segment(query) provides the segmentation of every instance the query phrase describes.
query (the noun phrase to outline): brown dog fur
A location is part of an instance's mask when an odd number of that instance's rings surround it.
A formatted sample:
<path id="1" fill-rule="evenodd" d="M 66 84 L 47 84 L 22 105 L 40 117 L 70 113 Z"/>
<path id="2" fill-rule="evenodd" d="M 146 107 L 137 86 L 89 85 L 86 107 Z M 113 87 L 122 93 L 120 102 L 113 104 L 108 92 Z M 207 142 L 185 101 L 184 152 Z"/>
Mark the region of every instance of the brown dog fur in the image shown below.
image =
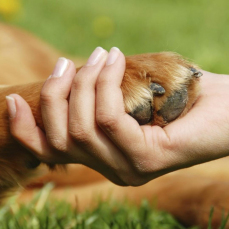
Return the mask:
<path id="1" fill-rule="evenodd" d="M 156 111 L 158 111 L 168 96 L 172 95 L 175 87 L 179 90 L 180 85 L 187 85 L 188 88 L 192 88 L 189 93 L 190 94 L 186 108 L 181 115 L 185 114 L 197 98 L 198 94 L 198 82 L 195 77 L 191 77 L 191 73 L 189 69 L 191 66 L 178 55 L 169 53 L 159 53 L 157 54 L 148 54 L 126 57 L 126 69 L 121 87 L 124 97 L 124 101 L 127 113 L 133 110 L 139 105 L 152 100 L 153 106 Z M 29 104 L 35 117 L 36 123 L 44 131 L 39 102 L 41 89 L 44 82 L 38 82 L 23 85 L 11 86 L 7 86 L 1 89 L 1 102 L 4 104 L 0 112 L 0 119 L 2 124 L 0 127 L 0 133 L 2 133 L 0 149 L 1 149 L 1 156 L 0 165 L 3 171 L 0 175 L 0 180 L 1 192 L 4 196 L 5 191 L 8 192 L 22 183 L 27 182 L 27 178 L 29 178 L 33 175 L 34 171 L 40 163 L 32 154 L 13 139 L 9 131 L 8 117 L 6 105 L 3 99 L 9 94 L 16 93 L 22 96 Z M 149 82 L 157 82 L 165 88 L 166 92 L 163 96 L 152 98 L 152 93 L 149 87 Z M 155 113 L 153 124 L 160 125 L 164 125 L 163 118 Z"/>
<path id="2" fill-rule="evenodd" d="M 113 197 L 120 200 L 126 198 L 137 203 L 143 198 L 153 199 L 157 198 L 158 208 L 172 212 L 182 222 L 189 225 L 198 224 L 206 228 L 210 207 L 214 204 L 216 211 L 214 217 L 214 226 L 219 225 L 222 209 L 228 210 L 227 201 L 229 197 L 226 190 L 229 188 L 227 167 L 228 159 L 226 158 L 172 173 L 154 180 L 140 187 L 119 187 L 106 180 L 103 176 L 92 170 L 80 165 L 70 165 L 67 174 L 59 171 L 48 173 L 47 175 L 33 181 L 36 186 L 51 181 L 56 182 L 56 187 L 52 192 L 52 196 L 66 199 L 65 186 L 70 186 L 67 200 L 74 205 L 76 194 L 78 198 L 78 208 L 83 209 L 88 208 L 93 195 L 98 192 L 104 199 L 112 193 Z M 42 121 L 39 108 L 39 94 L 43 83 L 29 83 L 40 80 L 44 80 L 51 72 L 59 53 L 31 35 L 20 30 L 0 23 L 0 31 L 5 31 L 0 34 L 0 59 L 1 75 L 0 80 L 2 85 L 23 84 L 19 86 L 9 86 L 0 88 L 0 151 L 1 155 L 0 164 L 1 168 L 0 177 L 1 190 L 7 191 L 1 193 L 0 199 L 13 188 L 24 186 L 38 170 L 34 168 L 39 163 L 36 158 L 17 143 L 10 135 L 8 123 L 8 117 L 5 100 L 5 96 L 11 93 L 17 93 L 22 95 L 32 107 L 38 125 L 42 127 Z M 134 56 L 127 58 L 127 68 L 122 86 L 127 113 L 138 103 L 144 103 L 151 93 L 148 88 L 149 80 L 160 83 L 167 90 L 163 98 L 154 98 L 153 103 L 156 110 L 160 110 L 161 105 L 172 92 L 176 87 L 183 84 L 184 70 L 186 75 L 190 74 L 187 69 L 190 65 L 178 56 L 173 54 L 163 53 L 150 56 Z M 198 83 L 193 78 L 184 80 L 188 82 L 189 102 L 183 114 L 188 110 L 195 100 L 198 94 Z M 20 201 L 29 201 L 34 189 L 26 189 L 21 196 Z M 157 124 L 164 125 L 164 121 L 159 117 L 153 119 Z M 82 64 L 81 59 L 75 62 Z M 138 91 L 138 99 L 136 99 L 136 91 Z M 151 67 L 147 63 L 149 59 Z M 152 58 L 154 66 L 152 68 Z M 176 75 L 177 71 L 181 73 Z"/>

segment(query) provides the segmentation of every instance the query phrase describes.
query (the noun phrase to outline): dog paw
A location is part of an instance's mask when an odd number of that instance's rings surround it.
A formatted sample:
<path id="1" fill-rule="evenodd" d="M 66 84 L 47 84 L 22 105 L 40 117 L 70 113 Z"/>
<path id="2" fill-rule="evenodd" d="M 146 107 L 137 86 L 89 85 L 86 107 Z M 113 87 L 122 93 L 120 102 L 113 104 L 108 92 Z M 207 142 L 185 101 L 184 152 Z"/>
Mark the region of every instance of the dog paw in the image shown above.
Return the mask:
<path id="1" fill-rule="evenodd" d="M 145 54 L 126 57 L 126 69 L 122 84 L 121 86 L 123 94 L 125 107 L 126 112 L 136 119 L 140 125 L 149 124 L 163 126 L 187 113 L 190 108 L 192 107 L 199 95 L 200 89 L 199 82 L 199 78 L 202 74 L 195 65 L 183 59 L 180 55 L 167 52 L 161 52 L 163 53 Z"/>

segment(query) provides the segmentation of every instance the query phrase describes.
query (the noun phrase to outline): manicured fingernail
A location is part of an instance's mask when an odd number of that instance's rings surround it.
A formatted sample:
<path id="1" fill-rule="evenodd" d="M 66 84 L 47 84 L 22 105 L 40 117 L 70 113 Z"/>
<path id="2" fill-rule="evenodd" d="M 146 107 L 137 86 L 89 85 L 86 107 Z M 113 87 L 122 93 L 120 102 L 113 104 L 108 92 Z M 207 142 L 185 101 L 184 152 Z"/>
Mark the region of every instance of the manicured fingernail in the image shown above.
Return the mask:
<path id="1" fill-rule="evenodd" d="M 63 76 L 64 73 L 67 68 L 68 64 L 69 63 L 67 59 L 63 57 L 62 57 L 60 58 L 59 58 L 56 64 L 52 74 L 50 77 L 59 77 Z"/>
<path id="2" fill-rule="evenodd" d="M 120 50 L 116 47 L 112 47 L 114 48 L 110 48 L 112 49 L 110 50 L 106 64 L 107 66 L 110 65 L 114 64 L 118 57 L 120 53 Z"/>
<path id="3" fill-rule="evenodd" d="M 14 98 L 10 96 L 6 96 L 7 108 L 8 108 L 9 118 L 12 119 L 16 116 L 16 107 L 15 100 Z"/>
<path id="4" fill-rule="evenodd" d="M 103 48 L 99 47 L 97 47 L 90 56 L 87 62 L 86 66 L 93 66 L 98 63 L 101 58 L 103 55 L 102 55 L 105 51 Z"/>

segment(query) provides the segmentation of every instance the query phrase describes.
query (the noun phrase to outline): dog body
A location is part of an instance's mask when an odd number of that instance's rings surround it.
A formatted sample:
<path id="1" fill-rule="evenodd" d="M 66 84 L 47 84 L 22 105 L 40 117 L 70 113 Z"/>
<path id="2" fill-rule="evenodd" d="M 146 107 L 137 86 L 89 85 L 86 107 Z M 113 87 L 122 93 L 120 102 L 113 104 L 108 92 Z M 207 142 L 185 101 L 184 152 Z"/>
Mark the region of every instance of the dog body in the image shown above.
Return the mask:
<path id="1" fill-rule="evenodd" d="M 222 210 L 228 210 L 227 200 L 229 200 L 229 195 L 227 192 L 229 185 L 227 181 L 229 172 L 228 166 L 229 158 L 222 159 L 174 172 L 154 180 L 140 187 L 120 187 L 113 184 L 98 173 L 82 165 L 69 165 L 67 172 L 59 171 L 49 172 L 45 166 L 38 166 L 40 162 L 30 153 L 12 138 L 9 131 L 8 117 L 5 96 L 14 93 L 20 94 L 30 105 L 35 116 L 38 125 L 43 128 L 39 105 L 39 96 L 44 81 L 50 74 L 54 65 L 60 54 L 38 39 L 27 33 L 15 28 L 0 23 L 0 65 L 1 73 L 0 82 L 2 86 L 0 88 L 0 151 L 1 155 L 0 162 L 0 183 L 1 189 L 6 191 L 0 193 L 0 197 L 3 197 L 16 187 L 30 185 L 29 188 L 25 189 L 18 200 L 24 202 L 30 200 L 35 188 L 53 180 L 57 187 L 52 191 L 52 197 L 66 199 L 66 193 L 63 189 L 67 186 L 71 188 L 68 189 L 67 201 L 75 205 L 75 196 L 78 197 L 78 207 L 83 210 L 88 207 L 96 193 L 105 199 L 112 193 L 112 197 L 119 200 L 127 198 L 134 202 L 139 203 L 142 198 L 157 199 L 158 208 L 171 212 L 173 215 L 186 224 L 191 225 L 197 224 L 206 227 L 211 206 L 214 204 L 215 208 L 215 212 L 213 220 L 214 225 L 218 225 L 221 219 Z M 131 113 L 133 107 L 136 107 L 135 98 L 136 84 L 132 84 L 134 78 L 127 78 L 137 73 L 143 75 L 146 80 L 142 81 L 138 74 L 136 78 L 139 87 L 144 88 L 148 91 L 149 78 L 144 71 L 137 71 L 138 67 L 132 66 L 133 61 L 138 62 L 135 57 L 127 58 L 127 69 L 122 88 L 127 112 Z M 198 93 L 198 84 L 195 78 L 191 78 L 191 72 L 182 68 L 190 78 L 189 91 L 190 102 L 182 112 L 181 115 L 185 114 L 194 102 Z M 173 63 L 173 69 L 183 65 L 187 69 L 190 67 L 188 63 L 182 62 L 179 66 L 174 64 L 180 62 L 173 56 L 167 56 L 169 60 L 163 59 L 158 55 L 153 57 L 159 69 L 156 75 L 157 79 L 161 76 L 160 67 L 169 62 Z M 155 109 L 160 110 L 164 101 L 155 97 L 154 102 Z M 154 122 L 163 126 L 167 117 L 165 114 L 164 116 L 155 118 Z M 167 89 L 171 87 L 172 82 L 168 82 L 167 78 L 162 79 L 171 86 L 162 85 L 166 88 L 166 97 L 170 96 L 172 92 Z M 74 59 L 77 66 L 81 66 L 83 61 L 79 59 Z M 41 170 L 44 175 L 42 177 L 33 179 Z M 145 93 L 140 96 L 145 101 Z M 179 79 L 176 79 L 175 84 L 179 84 Z M 141 103 L 140 98 L 137 102 Z"/>

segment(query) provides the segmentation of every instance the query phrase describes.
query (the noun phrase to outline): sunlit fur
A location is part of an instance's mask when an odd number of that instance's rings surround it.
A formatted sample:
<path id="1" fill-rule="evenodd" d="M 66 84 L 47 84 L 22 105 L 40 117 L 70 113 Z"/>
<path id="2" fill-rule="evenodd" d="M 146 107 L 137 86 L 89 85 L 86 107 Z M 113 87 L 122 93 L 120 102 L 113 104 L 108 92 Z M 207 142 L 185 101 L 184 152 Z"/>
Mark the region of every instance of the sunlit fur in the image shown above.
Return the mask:
<path id="1" fill-rule="evenodd" d="M 168 96 L 172 94 L 174 90 L 179 90 L 179 86 L 187 85 L 189 89 L 192 88 L 192 92 L 189 97 L 187 107 L 184 112 L 188 110 L 197 98 L 198 93 L 193 92 L 198 89 L 198 82 L 191 77 L 190 66 L 186 61 L 176 54 L 169 53 L 163 52 L 165 53 L 151 54 L 145 54 L 127 57 L 126 58 L 126 70 L 121 87 L 123 92 L 125 108 L 127 112 L 134 110 L 139 104 L 143 104 L 147 101 L 151 100 L 155 108 L 159 109 Z M 38 126 L 44 130 L 39 105 L 39 98 L 41 89 L 44 82 L 40 82 L 6 87 L 1 89 L 1 96 L 0 101 L 2 105 L 0 113 L 1 152 L 0 165 L 3 168 L 0 177 L 2 193 L 5 191 L 20 185 L 21 181 L 24 182 L 27 177 L 29 178 L 31 174 L 27 165 L 36 163 L 36 158 L 16 142 L 10 135 L 8 127 L 8 116 L 5 101 L 5 96 L 14 93 L 21 95 L 29 104 L 32 109 L 34 115 Z M 152 99 L 152 93 L 149 87 L 149 82 L 158 82 L 165 88 L 166 92 L 164 96 Z M 159 116 L 155 116 L 156 124 L 163 124 L 163 119 Z"/>

